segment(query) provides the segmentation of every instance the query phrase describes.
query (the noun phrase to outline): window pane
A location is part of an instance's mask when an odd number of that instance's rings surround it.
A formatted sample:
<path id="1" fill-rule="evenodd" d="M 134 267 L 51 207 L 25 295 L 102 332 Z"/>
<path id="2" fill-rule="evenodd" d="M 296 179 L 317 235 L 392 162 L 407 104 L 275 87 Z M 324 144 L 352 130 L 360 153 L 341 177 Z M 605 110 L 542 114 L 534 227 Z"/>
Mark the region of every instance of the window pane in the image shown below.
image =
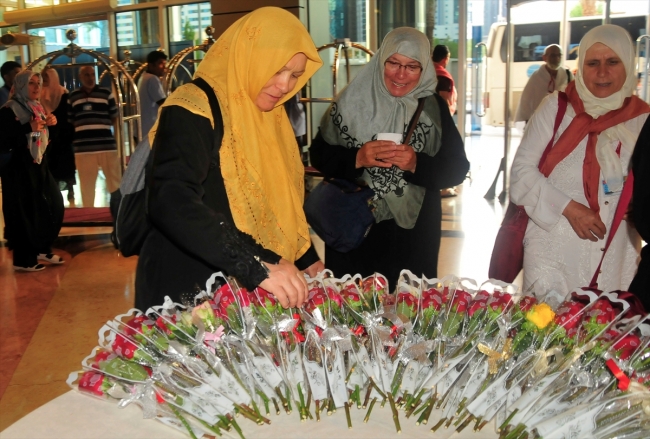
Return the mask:
<path id="1" fill-rule="evenodd" d="M 140 4 L 157 1 L 155 0 L 118 0 L 117 3 L 118 6 L 123 6 L 136 4 Z"/>
<path id="2" fill-rule="evenodd" d="M 25 3 L 25 8 L 34 8 L 38 7 L 56 5 L 60 4 L 60 0 L 26 0 Z"/>
<path id="3" fill-rule="evenodd" d="M 365 44 L 366 40 L 366 0 L 329 0 L 330 18 L 330 32 L 332 40 L 337 39 L 348 38 L 353 42 Z"/>
<path id="4" fill-rule="evenodd" d="M 32 35 L 45 37 L 45 43 L 47 52 L 58 50 L 68 45 L 70 42 L 65 35 L 68 29 L 76 30 L 77 36 L 75 43 L 85 49 L 98 50 L 108 53 L 108 49 L 110 44 L 109 39 L 108 23 L 107 20 L 100 20 L 91 22 L 77 23 L 59 26 L 53 26 L 45 28 L 37 28 L 29 29 L 28 33 Z"/>
<path id="5" fill-rule="evenodd" d="M 443 4 L 448 7 L 445 2 L 430 0 L 377 0 L 377 34 L 379 45 L 387 33 L 396 28 L 405 26 L 415 28 L 425 33 L 430 39 L 434 36 L 431 35 L 432 27 L 427 25 L 427 16 L 431 19 L 432 8 L 437 4 L 439 10 Z"/>
<path id="6" fill-rule="evenodd" d="M 127 49 L 131 50 L 131 59 L 141 62 L 145 62 L 147 53 L 156 50 L 160 47 L 159 37 L 158 14 L 157 9 L 146 9 L 146 10 L 117 13 L 116 18 L 118 57 L 120 60 L 124 60 L 124 50 Z"/>
<path id="7" fill-rule="evenodd" d="M 170 52 L 169 54 L 170 58 L 184 49 L 202 44 L 206 40 L 207 36 L 205 32 L 206 27 L 211 26 L 212 22 L 211 4 L 208 2 L 169 7 L 168 9 Z M 191 81 L 198 61 L 204 57 L 204 51 L 194 51 L 186 55 L 186 56 L 175 72 L 174 88 L 187 82 Z"/>

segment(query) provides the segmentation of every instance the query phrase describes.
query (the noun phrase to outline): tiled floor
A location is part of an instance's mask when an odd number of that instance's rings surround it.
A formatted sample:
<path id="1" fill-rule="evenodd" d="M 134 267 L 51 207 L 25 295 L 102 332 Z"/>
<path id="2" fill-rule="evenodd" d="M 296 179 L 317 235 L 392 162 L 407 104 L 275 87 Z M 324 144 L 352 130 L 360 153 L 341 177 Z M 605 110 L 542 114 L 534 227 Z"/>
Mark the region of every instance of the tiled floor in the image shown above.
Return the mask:
<path id="1" fill-rule="evenodd" d="M 51 266 L 39 273 L 15 273 L 11 267 L 11 253 L 5 248 L 0 248 L 0 431 L 36 408 L 69 390 L 65 382 L 70 372 L 78 369 L 81 361 L 97 343 L 97 331 L 107 320 L 132 308 L 134 298 L 133 289 L 137 257 L 124 258 L 113 247 L 108 238 L 109 228 L 64 228 L 55 246 L 55 252 L 67 260 L 63 266 Z M 458 197 L 443 199 L 442 240 L 438 272 L 440 276 L 451 273 L 475 279 L 479 283 L 487 279 L 487 268 L 495 234 L 502 215 L 502 206 L 497 202 L 485 200 L 483 196 L 491 183 L 499 163 L 502 147 L 498 137 L 484 135 L 481 139 L 471 138 L 466 141 L 466 149 L 472 163 L 472 181 L 466 180 Z"/>

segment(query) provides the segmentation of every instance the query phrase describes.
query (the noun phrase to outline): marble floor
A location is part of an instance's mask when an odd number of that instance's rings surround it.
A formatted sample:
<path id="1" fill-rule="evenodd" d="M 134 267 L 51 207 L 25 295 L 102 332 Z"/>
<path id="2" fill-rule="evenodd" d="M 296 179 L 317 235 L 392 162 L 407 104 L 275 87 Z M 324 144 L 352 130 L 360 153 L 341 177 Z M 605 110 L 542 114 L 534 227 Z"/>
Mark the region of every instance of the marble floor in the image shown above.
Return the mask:
<path id="1" fill-rule="evenodd" d="M 66 381 L 69 373 L 79 369 L 81 360 L 97 345 L 97 331 L 107 320 L 130 309 L 134 300 L 134 282 L 137 257 L 125 258 L 111 245 L 109 238 L 110 228 L 64 228 L 55 245 L 55 252 L 65 259 L 65 265 L 49 266 L 43 271 L 35 273 L 17 273 L 13 271 L 10 250 L 0 246 L 0 432 L 29 412 L 69 390 Z M 480 283 L 486 280 L 489 258 L 503 210 L 498 201 L 482 198 L 494 177 L 500 161 L 502 142 L 485 134 L 479 138 L 467 138 L 466 149 L 472 165 L 471 179 L 459 187 L 460 196 L 443 199 L 442 243 L 440 252 L 439 275 L 453 274 L 474 279 Z"/>

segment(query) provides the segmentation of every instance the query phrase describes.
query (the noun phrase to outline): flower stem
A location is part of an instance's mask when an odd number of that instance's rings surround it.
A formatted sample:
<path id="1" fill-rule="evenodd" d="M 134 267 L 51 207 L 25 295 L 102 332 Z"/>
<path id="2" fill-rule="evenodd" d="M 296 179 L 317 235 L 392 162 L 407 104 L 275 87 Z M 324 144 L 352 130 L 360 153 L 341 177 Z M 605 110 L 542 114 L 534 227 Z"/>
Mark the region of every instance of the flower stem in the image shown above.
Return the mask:
<path id="1" fill-rule="evenodd" d="M 350 404 L 347 402 L 344 403 L 344 404 L 346 415 L 347 422 L 349 430 L 350 429 L 352 429 L 352 425 L 350 413 Z"/>
<path id="2" fill-rule="evenodd" d="M 187 421 L 181 414 L 179 410 L 172 404 L 167 404 L 168 406 L 174 414 L 179 420 L 182 424 L 187 430 L 189 434 L 192 439 L 198 439 L 196 435 L 194 433 L 191 427 Z"/>
<path id="3" fill-rule="evenodd" d="M 374 397 L 370 404 L 366 415 L 363 422 L 366 423 L 368 422 L 370 415 L 375 404 L 377 400 L 377 397 Z"/>
<path id="4" fill-rule="evenodd" d="M 395 424 L 396 430 L 398 434 L 401 433 L 401 426 L 400 426 L 398 414 L 392 394 L 388 392 L 388 395 L 387 395 L 393 415 L 393 419 Z"/>

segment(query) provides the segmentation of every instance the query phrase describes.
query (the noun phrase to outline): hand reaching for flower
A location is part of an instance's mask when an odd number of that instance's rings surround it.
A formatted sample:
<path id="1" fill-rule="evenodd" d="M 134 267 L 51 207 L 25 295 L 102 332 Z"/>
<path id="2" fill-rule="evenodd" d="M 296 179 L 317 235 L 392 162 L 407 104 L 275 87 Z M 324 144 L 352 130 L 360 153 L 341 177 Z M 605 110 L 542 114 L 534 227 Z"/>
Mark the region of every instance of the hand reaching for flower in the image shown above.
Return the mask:
<path id="1" fill-rule="evenodd" d="M 308 291 L 306 281 L 303 274 L 291 263 L 287 260 L 281 259 L 278 264 L 265 264 L 269 270 L 269 277 L 260 284 L 260 287 L 272 293 L 284 308 L 295 307 L 300 307 L 306 300 Z"/>

